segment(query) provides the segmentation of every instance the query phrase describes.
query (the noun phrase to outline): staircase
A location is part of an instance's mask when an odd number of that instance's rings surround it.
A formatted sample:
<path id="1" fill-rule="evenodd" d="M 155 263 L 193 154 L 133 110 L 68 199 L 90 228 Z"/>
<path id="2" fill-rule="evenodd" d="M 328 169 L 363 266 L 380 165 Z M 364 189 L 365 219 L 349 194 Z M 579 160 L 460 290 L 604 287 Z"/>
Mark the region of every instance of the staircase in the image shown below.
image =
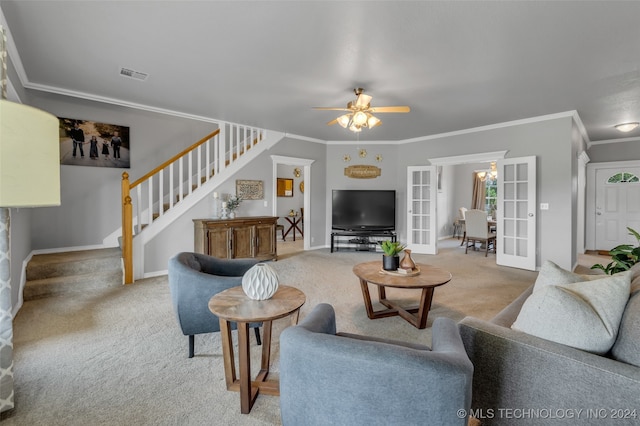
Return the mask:
<path id="1" fill-rule="evenodd" d="M 85 293 L 94 289 L 103 289 L 107 287 L 115 287 L 123 285 L 123 278 L 121 252 L 120 248 L 108 248 L 102 249 L 77 251 L 58 253 L 34 255 L 27 265 L 26 272 L 26 281 L 23 295 L 24 301 L 47 297 L 79 292 Z"/>
<path id="2" fill-rule="evenodd" d="M 124 283 L 129 284 L 144 276 L 144 258 L 146 244 L 175 221 L 179 217 L 205 198 L 218 186 L 260 154 L 284 138 L 284 133 L 268 131 L 263 129 L 237 124 L 220 122 L 218 129 L 133 182 L 130 182 L 128 173 L 124 171 L 122 182 L 122 228 L 111 235 L 118 238 L 122 248 Z"/>

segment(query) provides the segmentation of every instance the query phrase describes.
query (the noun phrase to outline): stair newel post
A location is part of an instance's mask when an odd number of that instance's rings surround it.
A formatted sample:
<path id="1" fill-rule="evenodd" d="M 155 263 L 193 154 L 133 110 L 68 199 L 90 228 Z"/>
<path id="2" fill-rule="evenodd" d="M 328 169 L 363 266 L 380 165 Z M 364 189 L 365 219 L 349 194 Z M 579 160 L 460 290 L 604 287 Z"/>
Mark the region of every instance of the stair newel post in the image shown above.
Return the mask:
<path id="1" fill-rule="evenodd" d="M 133 241 L 132 206 L 132 200 L 130 196 L 130 189 L 129 176 L 127 172 L 123 172 L 122 177 L 122 251 L 124 270 L 124 283 L 129 284 L 133 283 L 133 262 L 132 247 Z"/>

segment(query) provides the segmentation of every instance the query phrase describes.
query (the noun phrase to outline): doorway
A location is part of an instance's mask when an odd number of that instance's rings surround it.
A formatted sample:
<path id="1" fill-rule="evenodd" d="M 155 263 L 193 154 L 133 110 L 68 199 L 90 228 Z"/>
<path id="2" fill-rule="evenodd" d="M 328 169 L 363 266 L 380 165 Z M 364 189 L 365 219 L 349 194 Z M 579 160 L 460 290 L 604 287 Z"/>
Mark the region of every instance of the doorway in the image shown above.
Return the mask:
<path id="1" fill-rule="evenodd" d="M 625 162 L 597 163 L 587 165 L 587 172 L 588 186 L 592 189 L 588 192 L 587 205 L 587 231 L 588 249 L 608 251 L 621 244 L 635 244 L 635 238 L 629 235 L 627 227 L 636 230 L 640 229 L 640 162 L 636 161 Z"/>
<path id="2" fill-rule="evenodd" d="M 478 168 L 489 169 L 492 162 L 505 158 L 507 151 L 498 151 L 447 157 L 429 159 L 430 163 L 437 168 L 437 191 L 434 195 L 436 202 L 436 234 L 435 241 L 436 247 L 435 252 L 437 253 L 438 240 L 453 234 L 453 224 L 457 216 L 460 207 L 470 208 L 472 193 L 472 175 Z M 467 192 L 461 191 L 461 186 L 469 190 Z M 465 193 L 459 197 L 455 195 Z"/>
<path id="3" fill-rule="evenodd" d="M 498 172 L 498 180 L 497 240 L 496 261 L 499 265 L 535 270 L 537 245 L 536 238 L 536 158 L 532 157 L 505 159 L 506 151 L 501 151 L 452 157 L 430 159 L 432 166 L 445 166 L 484 162 L 497 162 Z M 437 203 L 437 194 L 432 194 L 430 202 Z M 410 220 L 407 227 L 407 233 L 412 232 Z M 434 253 L 437 254 L 437 238 L 435 238 L 435 249 Z M 407 205 L 408 212 L 411 206 Z"/>
<path id="4" fill-rule="evenodd" d="M 310 235 L 310 225 L 312 218 L 310 195 L 312 189 L 311 174 L 311 165 L 315 160 L 291 157 L 272 155 L 273 170 L 272 177 L 272 184 L 274 189 L 272 203 L 272 215 L 282 217 L 284 214 L 279 213 L 278 206 L 279 199 L 276 192 L 278 178 L 283 176 L 278 176 L 279 166 L 292 166 L 288 168 L 293 173 L 286 178 L 294 178 L 293 194 L 301 192 L 303 201 L 302 205 L 304 218 L 302 222 L 302 232 L 304 236 Z M 303 238 L 303 250 L 310 250 L 310 242 L 311 238 Z M 292 207 L 287 209 L 290 210 L 295 209 Z"/>

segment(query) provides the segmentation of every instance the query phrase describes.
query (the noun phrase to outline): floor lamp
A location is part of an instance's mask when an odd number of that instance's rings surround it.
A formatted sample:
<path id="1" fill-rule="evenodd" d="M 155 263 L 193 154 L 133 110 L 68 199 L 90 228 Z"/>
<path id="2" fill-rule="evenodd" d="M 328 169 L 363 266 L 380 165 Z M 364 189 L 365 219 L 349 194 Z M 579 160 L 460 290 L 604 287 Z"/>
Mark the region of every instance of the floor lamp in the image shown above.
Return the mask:
<path id="1" fill-rule="evenodd" d="M 13 308 L 11 284 L 11 263 L 10 222 L 11 208 L 52 206 L 60 205 L 59 124 L 58 119 L 53 115 L 35 108 L 5 100 L 6 80 L 3 72 L 2 85 L 2 99 L 0 99 L 0 413 L 14 407 L 13 394 Z M 3 69 L 6 65 L 6 53 L 2 53 Z"/>

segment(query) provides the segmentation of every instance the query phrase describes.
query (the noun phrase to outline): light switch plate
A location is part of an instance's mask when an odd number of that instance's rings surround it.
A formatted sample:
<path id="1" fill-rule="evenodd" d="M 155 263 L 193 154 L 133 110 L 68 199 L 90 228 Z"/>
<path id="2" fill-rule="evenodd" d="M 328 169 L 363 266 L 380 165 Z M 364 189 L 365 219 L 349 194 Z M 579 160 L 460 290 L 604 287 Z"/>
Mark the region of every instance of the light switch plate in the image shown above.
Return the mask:
<path id="1" fill-rule="evenodd" d="M 540 210 L 549 210 L 549 204 L 547 203 L 541 203 L 540 206 Z"/>

